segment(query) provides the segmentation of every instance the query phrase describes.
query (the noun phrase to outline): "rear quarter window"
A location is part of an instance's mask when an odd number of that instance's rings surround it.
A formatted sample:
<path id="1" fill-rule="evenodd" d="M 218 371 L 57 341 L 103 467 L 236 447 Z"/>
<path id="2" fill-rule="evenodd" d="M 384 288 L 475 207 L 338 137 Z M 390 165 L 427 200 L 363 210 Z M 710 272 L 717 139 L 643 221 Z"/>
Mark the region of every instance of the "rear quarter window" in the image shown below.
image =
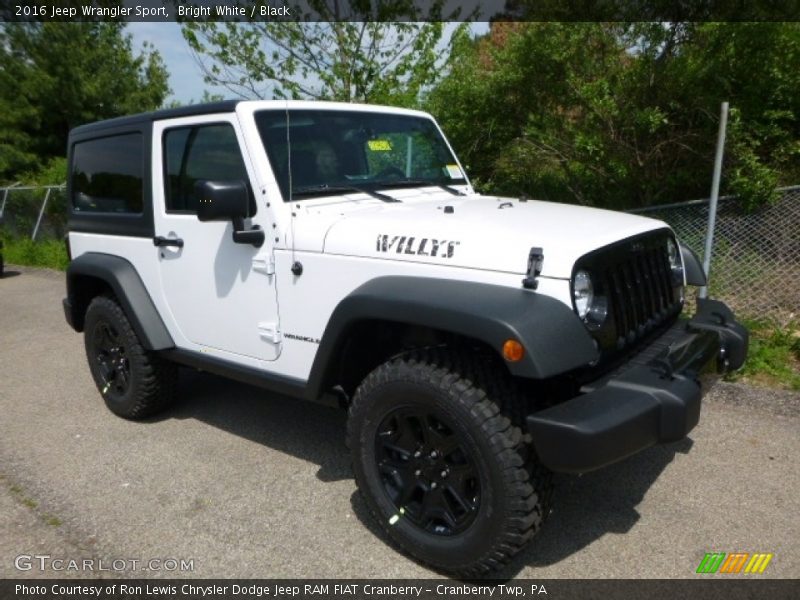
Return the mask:
<path id="1" fill-rule="evenodd" d="M 120 135 L 79 142 L 74 145 L 71 170 L 72 192 L 71 200 L 74 212 L 84 212 L 134 214 L 141 214 L 143 209 L 143 136 L 139 132 Z"/>

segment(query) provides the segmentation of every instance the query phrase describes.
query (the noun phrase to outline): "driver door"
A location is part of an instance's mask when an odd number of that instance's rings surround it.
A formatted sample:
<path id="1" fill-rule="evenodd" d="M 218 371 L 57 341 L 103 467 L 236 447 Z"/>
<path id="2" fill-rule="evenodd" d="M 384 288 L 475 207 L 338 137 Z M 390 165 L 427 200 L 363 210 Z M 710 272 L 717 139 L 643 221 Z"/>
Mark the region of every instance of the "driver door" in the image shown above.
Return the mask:
<path id="1" fill-rule="evenodd" d="M 257 186 L 237 121 L 234 115 L 199 117 L 154 123 L 153 136 L 153 159 L 162 163 L 161 175 L 154 173 L 154 195 L 155 245 L 153 251 L 157 254 L 164 303 L 168 308 L 172 324 L 190 349 L 244 364 L 252 364 L 252 360 L 273 361 L 280 355 L 275 275 L 270 271 L 272 248 L 269 238 L 260 249 L 249 244 L 233 243 L 231 222 L 200 222 L 196 217 L 198 200 L 194 185 L 199 180 L 244 181 L 250 192 L 250 214 L 245 221 L 248 229 L 259 224 L 263 229 L 264 207 L 257 207 L 253 190 Z"/>

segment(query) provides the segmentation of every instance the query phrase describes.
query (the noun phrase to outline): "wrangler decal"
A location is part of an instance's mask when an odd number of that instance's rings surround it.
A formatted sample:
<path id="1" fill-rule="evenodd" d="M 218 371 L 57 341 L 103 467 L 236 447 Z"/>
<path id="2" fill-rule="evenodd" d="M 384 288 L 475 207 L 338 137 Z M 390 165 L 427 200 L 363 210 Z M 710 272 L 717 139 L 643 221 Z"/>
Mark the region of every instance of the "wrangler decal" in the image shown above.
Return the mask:
<path id="1" fill-rule="evenodd" d="M 320 344 L 320 339 L 307 336 L 303 336 L 290 333 L 284 333 L 284 337 L 290 339 L 318 344 Z"/>
<path id="2" fill-rule="evenodd" d="M 455 247 L 460 245 L 460 241 L 440 240 L 429 238 L 422 238 L 418 239 L 413 236 L 391 236 L 384 234 L 379 234 L 377 238 L 376 251 L 380 252 L 387 253 L 393 250 L 398 254 L 402 254 L 449 258 L 453 258 Z"/>

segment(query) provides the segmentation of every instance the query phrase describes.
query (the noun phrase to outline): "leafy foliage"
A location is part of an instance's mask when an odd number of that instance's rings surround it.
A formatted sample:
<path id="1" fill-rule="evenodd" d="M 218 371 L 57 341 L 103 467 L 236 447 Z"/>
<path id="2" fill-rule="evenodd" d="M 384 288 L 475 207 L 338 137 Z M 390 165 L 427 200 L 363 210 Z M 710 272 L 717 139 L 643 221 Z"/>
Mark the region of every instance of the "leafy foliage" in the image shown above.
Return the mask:
<path id="1" fill-rule="evenodd" d="M 5 237 L 3 253 L 6 264 L 11 264 L 44 267 L 65 271 L 69 262 L 64 242 L 52 239 L 33 241 L 26 237 Z"/>
<path id="2" fill-rule="evenodd" d="M 20 173 L 32 173 L 48 167 L 54 157 L 64 157 L 68 130 L 83 123 L 158 108 L 169 92 L 167 73 L 159 53 L 148 47 L 139 55 L 134 55 L 130 36 L 124 33 L 124 24 L 116 22 L 84 22 L 78 23 L 47 22 L 43 23 L 7 23 L 0 25 L 0 181 L 18 177 Z"/>
<path id="3" fill-rule="evenodd" d="M 349 20 L 343 20 L 340 3 L 323 0 L 309 0 L 308 4 L 316 13 L 315 20 L 300 20 L 311 15 L 298 15 L 295 21 L 236 23 L 193 20 L 183 24 L 183 33 L 204 73 L 206 82 L 221 86 L 244 98 L 299 98 L 379 103 L 409 106 L 416 103 L 422 91 L 436 80 L 442 60 L 435 49 L 442 36 L 442 22 L 420 23 L 401 20 L 415 15 L 412 1 L 406 0 L 378 3 L 356 1 L 349 3 Z M 436 15 L 441 2 L 433 2 L 432 10 Z M 384 22 L 392 17 L 399 20 L 391 23 Z"/>
<path id="4" fill-rule="evenodd" d="M 747 360 L 741 371 L 730 374 L 728 378 L 734 380 L 743 380 L 772 387 L 800 390 L 800 325 L 796 321 L 778 329 L 774 324 L 758 321 L 748 321 L 744 323 L 750 332 L 750 342 Z"/>
<path id="5" fill-rule="evenodd" d="M 449 74 L 427 98 L 427 108 L 437 115 L 479 187 L 494 193 L 525 193 L 535 197 L 615 208 L 641 206 L 707 196 L 709 189 L 721 101 L 731 102 L 723 191 L 743 194 L 753 206 L 771 199 L 776 182 L 793 183 L 800 175 L 800 95 L 800 25 L 793 23 L 530 23 L 494 23 L 488 36 L 474 41 L 465 26 L 456 36 L 449 62 Z"/>

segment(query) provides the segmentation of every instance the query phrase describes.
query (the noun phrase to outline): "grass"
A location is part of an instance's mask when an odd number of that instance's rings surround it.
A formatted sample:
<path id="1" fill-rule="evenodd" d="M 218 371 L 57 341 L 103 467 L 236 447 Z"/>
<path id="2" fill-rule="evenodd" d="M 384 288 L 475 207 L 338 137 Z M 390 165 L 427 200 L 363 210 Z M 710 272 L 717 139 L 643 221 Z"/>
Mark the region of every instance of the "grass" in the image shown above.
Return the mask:
<path id="1" fill-rule="evenodd" d="M 55 527 L 60 527 L 63 523 L 61 519 L 55 516 L 49 514 L 44 516 L 45 523 L 50 526 Z"/>
<path id="2" fill-rule="evenodd" d="M 750 330 L 750 343 L 747 361 L 741 370 L 729 376 L 729 380 L 742 381 L 777 388 L 796 390 L 800 391 L 800 323 L 793 322 L 784 327 L 778 327 L 771 323 L 754 320 L 745 320 L 743 324 Z"/>
<path id="3" fill-rule="evenodd" d="M 27 495 L 20 485 L 12 484 L 7 486 L 9 490 L 21 504 L 36 513 L 37 517 L 49 526 L 57 528 L 63 526 L 63 521 L 57 516 L 47 513 L 43 514 L 37 510 L 39 507 L 39 503 Z M 6 478 L 0 474 L 0 482 L 7 484 Z"/>
<path id="4" fill-rule="evenodd" d="M 16 485 L 11 485 L 8 490 L 25 506 L 33 510 L 37 508 L 38 503 L 34 500 L 25 495 L 24 490 L 20 486 Z"/>
<path id="5" fill-rule="evenodd" d="M 34 242 L 27 238 L 3 237 L 4 245 L 3 253 L 6 264 L 13 264 L 52 268 L 64 271 L 69 263 L 64 242 L 57 240 L 43 240 Z"/>

